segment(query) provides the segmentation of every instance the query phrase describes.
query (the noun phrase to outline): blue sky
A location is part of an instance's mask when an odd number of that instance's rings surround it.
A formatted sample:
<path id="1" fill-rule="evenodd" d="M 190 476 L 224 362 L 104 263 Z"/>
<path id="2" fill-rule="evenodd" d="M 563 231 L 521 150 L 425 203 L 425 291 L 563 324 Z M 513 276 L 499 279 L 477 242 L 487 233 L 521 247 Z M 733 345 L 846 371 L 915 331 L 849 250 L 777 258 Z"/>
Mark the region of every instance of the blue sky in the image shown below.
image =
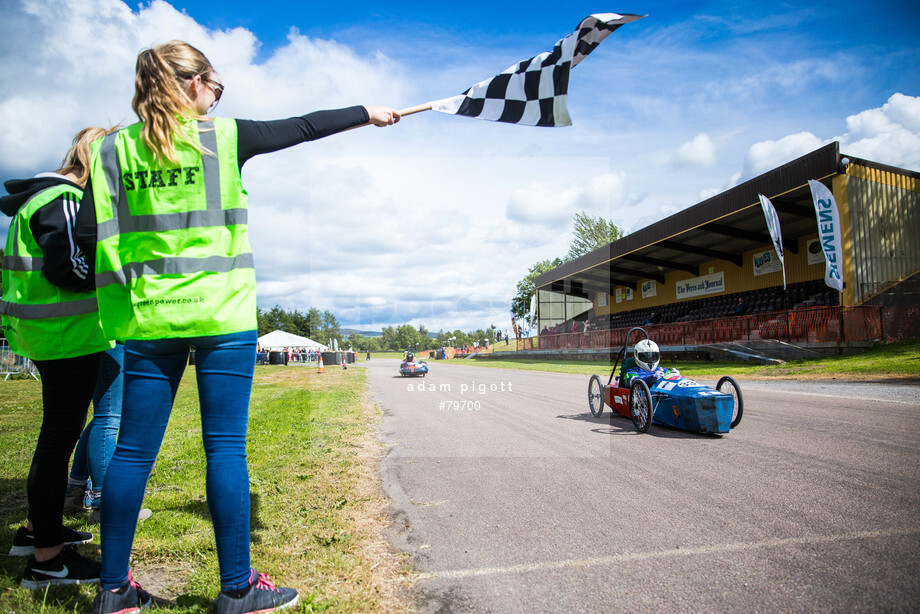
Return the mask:
<path id="1" fill-rule="evenodd" d="M 401 3 L 393 8 L 381 3 L 197 2 L 124 3 L 118 0 L 5 0 L 0 7 L 0 181 L 56 168 L 74 133 L 87 124 L 130 123 L 134 60 L 139 50 L 173 38 L 185 39 L 206 52 L 227 88 L 216 115 L 269 120 L 355 104 L 385 104 L 401 108 L 460 93 L 470 85 L 549 48 L 590 13 L 617 11 L 649 15 L 616 31 L 573 72 L 568 98 L 573 127 L 549 129 L 510 126 L 428 112 L 411 116 L 392 129 L 365 128 L 255 159 L 244 167 L 261 307 L 331 309 L 344 325 L 372 329 L 409 322 L 433 330 L 505 327 L 516 283 L 534 262 L 566 253 L 575 212 L 585 210 L 633 231 L 837 139 L 844 153 L 920 171 L 920 6 L 915 2 L 846 3 L 642 2 L 603 6 L 592 3 Z"/>

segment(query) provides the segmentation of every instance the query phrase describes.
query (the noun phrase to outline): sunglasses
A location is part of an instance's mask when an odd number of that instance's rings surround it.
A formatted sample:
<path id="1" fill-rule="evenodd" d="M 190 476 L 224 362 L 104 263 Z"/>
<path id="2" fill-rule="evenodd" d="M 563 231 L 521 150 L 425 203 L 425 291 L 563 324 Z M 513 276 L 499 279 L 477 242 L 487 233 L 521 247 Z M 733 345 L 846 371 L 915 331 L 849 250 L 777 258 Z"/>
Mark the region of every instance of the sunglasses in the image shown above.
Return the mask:
<path id="1" fill-rule="evenodd" d="M 216 104 L 221 99 L 222 93 L 225 89 L 223 85 L 217 82 L 207 78 L 207 82 L 212 85 L 213 90 L 215 95 L 215 99 L 214 103 Z"/>

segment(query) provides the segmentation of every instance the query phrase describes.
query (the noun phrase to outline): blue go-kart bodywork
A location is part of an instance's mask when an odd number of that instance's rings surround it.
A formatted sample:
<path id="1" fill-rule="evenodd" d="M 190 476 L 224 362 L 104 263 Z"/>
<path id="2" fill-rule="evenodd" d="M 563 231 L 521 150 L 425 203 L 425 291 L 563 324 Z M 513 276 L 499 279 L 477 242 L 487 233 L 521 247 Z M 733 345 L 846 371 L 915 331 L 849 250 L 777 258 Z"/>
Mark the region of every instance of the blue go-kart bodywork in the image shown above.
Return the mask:
<path id="1" fill-rule="evenodd" d="M 428 372 L 428 364 L 424 361 L 410 361 L 404 360 L 401 364 L 399 370 L 402 377 L 424 377 Z"/>
<path id="2" fill-rule="evenodd" d="M 672 379 L 660 379 L 649 388 L 654 408 L 653 423 L 664 424 L 685 430 L 703 433 L 716 434 L 729 432 L 733 422 L 734 399 L 732 394 L 720 391 L 681 376 L 677 376 Z"/>
<path id="3" fill-rule="evenodd" d="M 712 434 L 725 434 L 740 422 L 743 412 L 743 398 L 737 382 L 729 376 L 721 377 L 715 389 L 675 373 L 667 374 L 650 385 L 635 376 L 627 385 L 624 373 L 628 364 L 617 374 L 620 359 L 626 356 L 630 335 L 636 330 L 648 336 L 644 329 L 636 327 L 627 332 L 626 342 L 617 357 L 607 385 L 602 384 L 598 375 L 592 375 L 589 384 L 589 408 L 595 417 L 601 416 L 605 403 L 617 414 L 631 418 L 639 433 L 647 432 L 653 422 L 693 432 Z"/>

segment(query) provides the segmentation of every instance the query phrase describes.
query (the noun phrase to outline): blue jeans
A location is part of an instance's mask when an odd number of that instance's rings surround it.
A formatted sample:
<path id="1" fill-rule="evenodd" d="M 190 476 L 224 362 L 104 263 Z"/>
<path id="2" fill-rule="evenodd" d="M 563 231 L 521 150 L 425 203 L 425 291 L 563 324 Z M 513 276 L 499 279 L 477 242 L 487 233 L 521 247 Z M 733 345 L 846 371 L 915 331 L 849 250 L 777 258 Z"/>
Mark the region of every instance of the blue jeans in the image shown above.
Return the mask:
<path id="1" fill-rule="evenodd" d="M 250 498 L 246 448 L 248 414 L 257 340 L 256 330 L 225 335 L 155 340 L 130 340 L 125 343 L 124 404 L 121 428 L 103 488 L 100 529 L 102 556 L 101 586 L 105 589 L 119 588 L 128 582 L 128 564 L 139 512 L 152 468 L 162 442 L 178 387 L 188 360 L 190 346 L 194 346 L 204 449 L 206 456 L 206 487 L 207 501 L 214 528 L 222 591 L 248 587 L 250 572 L 249 531 L 250 527 Z"/>
<path id="2" fill-rule="evenodd" d="M 124 358 L 124 346 L 119 344 L 103 354 L 100 362 L 99 373 L 93 397 L 93 418 L 84 429 L 76 448 L 70 473 L 71 480 L 86 482 L 87 477 L 92 478 L 94 506 L 98 505 L 103 483 L 109 462 L 114 451 L 122 413 L 123 382 L 122 369 Z"/>

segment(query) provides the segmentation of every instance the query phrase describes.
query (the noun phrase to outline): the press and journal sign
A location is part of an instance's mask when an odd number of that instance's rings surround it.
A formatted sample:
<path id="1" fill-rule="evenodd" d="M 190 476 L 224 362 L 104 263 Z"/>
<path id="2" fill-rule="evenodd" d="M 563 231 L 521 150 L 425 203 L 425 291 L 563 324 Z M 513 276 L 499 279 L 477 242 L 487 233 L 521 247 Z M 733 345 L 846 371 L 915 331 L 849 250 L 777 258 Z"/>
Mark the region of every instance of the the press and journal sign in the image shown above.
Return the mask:
<path id="1" fill-rule="evenodd" d="M 675 288 L 675 295 L 678 300 L 683 299 L 694 298 L 713 294 L 725 292 L 724 272 L 719 272 L 711 274 L 677 282 Z"/>

